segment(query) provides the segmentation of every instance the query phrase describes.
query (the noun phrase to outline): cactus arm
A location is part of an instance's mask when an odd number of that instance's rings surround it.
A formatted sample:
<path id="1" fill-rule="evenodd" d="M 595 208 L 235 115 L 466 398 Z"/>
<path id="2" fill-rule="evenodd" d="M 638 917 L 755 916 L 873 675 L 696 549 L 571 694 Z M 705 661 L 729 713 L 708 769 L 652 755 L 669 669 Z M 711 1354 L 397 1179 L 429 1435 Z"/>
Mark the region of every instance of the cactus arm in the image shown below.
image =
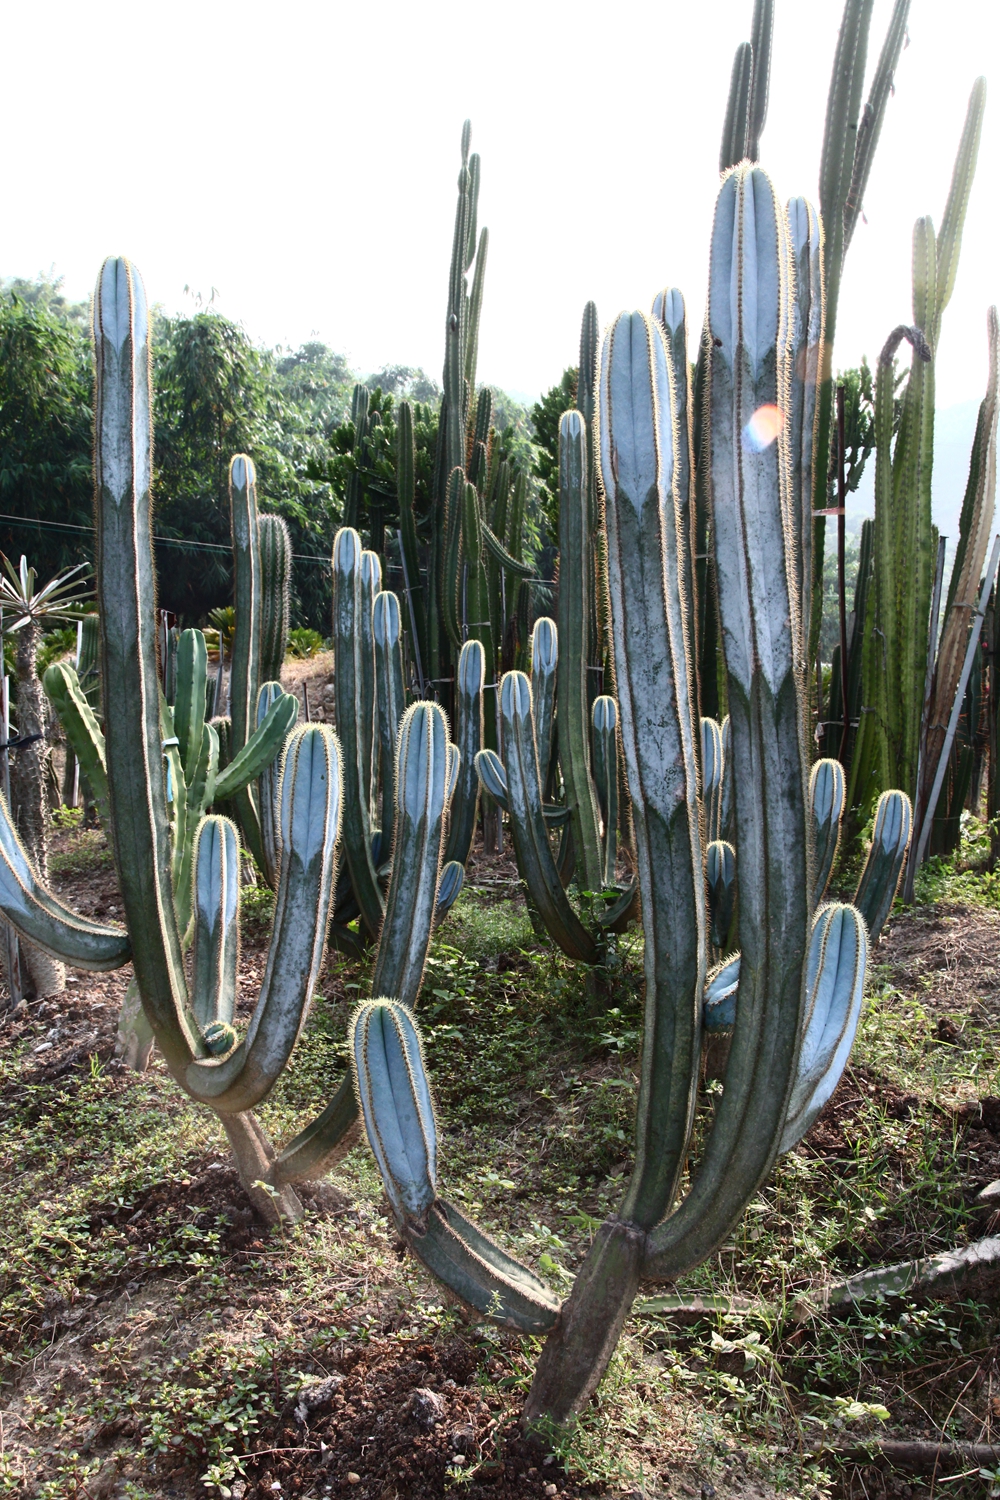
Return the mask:
<path id="1" fill-rule="evenodd" d="M 559 1304 L 529 1270 L 505 1254 L 461 1214 L 436 1196 L 436 1130 L 433 1105 L 417 1030 L 406 1007 L 388 1000 L 374 1000 L 360 1005 L 352 1024 L 351 1045 L 362 1116 L 395 1219 L 411 1250 L 465 1302 L 494 1319 L 528 1332 L 544 1332 L 555 1322 Z"/>
<path id="2" fill-rule="evenodd" d="M 784 214 L 763 171 L 739 167 L 725 178 L 720 189 L 713 232 L 709 298 L 711 438 L 714 535 L 731 725 L 736 827 L 740 866 L 740 990 L 725 1089 L 691 1191 L 678 1210 L 651 1234 L 647 1274 L 670 1276 L 706 1257 L 729 1230 L 778 1153 L 798 1047 L 803 971 L 809 940 L 809 848 L 802 628 L 795 602 L 795 547 L 786 484 L 786 455 L 782 436 L 763 448 L 744 439 L 751 417 L 763 405 L 780 405 L 786 388 L 789 314 Z"/>
<path id="3" fill-rule="evenodd" d="M 246 742 L 250 732 L 257 700 L 260 664 L 260 561 L 255 468 L 252 460 L 244 455 L 235 455 L 230 464 L 229 479 L 234 569 L 234 598 L 236 617 L 233 641 L 230 689 L 230 709 L 233 753 L 238 752 Z"/>
<path id="4" fill-rule="evenodd" d="M 721 793 L 723 766 L 721 727 L 714 718 L 704 717 L 700 720 L 701 736 L 702 801 L 704 806 L 707 838 L 710 843 L 721 838 Z"/>
<path id="5" fill-rule="evenodd" d="M 373 858 L 370 819 L 370 783 L 364 775 L 363 724 L 367 710 L 364 695 L 364 675 L 361 657 L 362 639 L 359 619 L 361 607 L 360 572 L 362 551 L 360 535 L 354 530 L 346 527 L 336 533 L 333 550 L 334 606 L 335 692 L 337 730 L 342 750 L 345 779 L 343 806 L 344 849 L 352 884 L 365 926 L 373 938 L 377 938 L 382 923 L 383 905 Z"/>
<path id="6" fill-rule="evenodd" d="M 365 783 L 368 787 L 368 806 L 372 804 L 372 789 L 377 783 L 377 741 L 378 731 L 376 697 L 376 666 L 373 617 L 375 597 L 381 590 L 381 565 L 377 552 L 365 549 L 361 556 L 360 583 L 360 608 L 359 623 L 361 636 L 360 653 L 362 672 L 362 745 L 363 762 L 362 776 L 367 778 Z"/>
<path id="7" fill-rule="evenodd" d="M 271 889 L 276 889 L 280 861 L 277 822 L 278 794 L 283 746 L 272 761 L 262 769 L 258 781 L 258 794 L 260 815 L 261 845 L 264 861 L 262 870 Z M 282 697 L 283 691 L 276 681 L 267 681 L 260 690 L 255 719 L 257 730 L 261 728 L 275 703 Z M 217 759 L 215 773 L 219 769 Z"/>
<path id="8" fill-rule="evenodd" d="M 933 322 L 929 327 L 923 325 L 933 348 L 937 345 L 943 312 L 951 298 L 957 273 L 964 224 L 978 155 L 986 97 L 986 79 L 979 76 L 972 88 L 948 196 L 937 241 L 937 247 Z"/>
<path id="9" fill-rule="evenodd" d="M 261 589 L 261 637 L 259 671 L 260 679 L 266 682 L 279 680 L 287 647 L 289 628 L 289 601 L 292 553 L 289 531 L 284 519 L 274 514 L 261 514 L 258 518 L 258 531 Z"/>
<path id="10" fill-rule="evenodd" d="M 442 865 L 440 878 L 438 883 L 434 913 L 434 925 L 436 926 L 442 921 L 457 899 L 464 885 L 465 875 L 464 865 L 457 861 L 450 861 Z"/>
<path id="11" fill-rule="evenodd" d="M 691 372 L 687 354 L 686 311 L 683 295 L 678 289 L 666 288 L 654 300 L 652 314 L 661 324 L 666 334 L 667 352 L 671 367 L 675 425 L 675 446 L 674 493 L 681 535 L 682 569 L 684 596 L 693 615 L 696 600 L 694 502 L 692 453 L 693 449 L 693 404 L 691 392 Z M 694 663 L 695 642 L 692 635 L 689 645 Z"/>
<path id="12" fill-rule="evenodd" d="M 373 638 L 376 678 L 376 693 L 382 790 L 381 825 L 383 848 L 392 848 L 394 822 L 396 749 L 399 727 L 405 708 L 405 691 L 402 648 L 402 629 L 399 602 L 395 593 L 381 592 L 376 595 L 373 607 Z"/>
<path id="13" fill-rule="evenodd" d="M 444 519 L 444 542 L 445 550 L 441 574 L 441 611 L 447 634 L 454 649 L 460 649 L 462 642 L 462 628 L 460 604 L 460 589 L 462 573 L 462 517 L 465 488 L 464 469 L 456 468 L 451 471 L 445 494 Z"/>
<path id="14" fill-rule="evenodd" d="M 441 707 L 423 700 L 409 707 L 399 732 L 395 815 L 396 839 L 384 919 L 372 982 L 373 994 L 390 996 L 408 1007 L 415 1004 L 421 985 L 436 907 L 448 801 L 449 746 L 447 721 Z"/>
<path id="15" fill-rule="evenodd" d="M 163 741 L 163 752 L 167 767 L 167 787 L 168 805 L 171 818 L 171 877 L 175 912 L 183 946 L 190 913 L 190 880 L 194 825 L 189 825 L 189 797 L 181 759 L 179 741 L 175 735 Z M 195 814 L 195 820 L 200 816 L 200 808 Z"/>
<path id="16" fill-rule="evenodd" d="M 812 894 L 813 907 L 817 906 L 824 898 L 839 844 L 842 817 L 846 798 L 846 786 L 843 768 L 839 761 L 829 758 L 815 762 L 810 773 L 809 792 L 813 834 L 814 866 Z"/>
<path id="17" fill-rule="evenodd" d="M 576 846 L 578 878 L 583 889 L 596 893 L 602 889 L 603 866 L 597 802 L 590 766 L 590 694 L 588 690 L 588 633 L 593 607 L 593 579 L 588 496 L 589 436 L 582 415 L 576 410 L 562 415 L 559 428 L 560 503 L 559 508 L 560 578 L 558 614 L 560 665 L 556 689 L 559 726 L 559 756 Z"/>
<path id="18" fill-rule="evenodd" d="M 751 42 L 744 42 L 737 47 L 733 63 L 719 159 L 719 171 L 724 172 L 744 159 L 748 153 L 749 116 L 753 77 L 753 50 Z"/>
<path id="19" fill-rule="evenodd" d="M 508 789 L 506 773 L 500 760 L 495 752 L 487 749 L 479 752 L 476 757 L 476 769 L 485 791 L 509 814 Z"/>
<path id="20" fill-rule="evenodd" d="M 179 843 L 175 826 L 175 834 L 173 874 L 175 908 L 182 937 L 182 947 L 188 948 L 191 935 L 190 927 L 192 916 L 192 876 L 195 838 L 200 821 L 209 802 L 217 768 L 218 752 L 218 739 L 214 728 L 202 722 L 201 752 L 191 767 L 191 780 L 184 785 L 183 836 Z"/>
<path id="21" fill-rule="evenodd" d="M 638 313 L 620 316 L 604 340 L 601 365 L 600 456 L 605 502 L 615 661 L 622 741 L 632 810 L 645 942 L 646 1011 L 637 1126 L 636 1167 L 621 1214 L 646 1228 L 655 1224 L 669 1208 L 682 1169 L 694 1110 L 706 952 L 704 872 L 697 808 L 697 763 L 689 646 L 681 588 L 682 544 L 673 492 L 673 409 L 667 353 L 660 325 Z"/>
<path id="22" fill-rule="evenodd" d="M 370 1144 L 380 1170 L 390 1205 L 398 1222 L 423 1221 L 436 1196 L 436 1130 L 430 1090 L 423 1063 L 420 1040 L 408 1009 L 391 1001 L 377 999 L 360 1005 L 352 1024 L 350 1045 L 355 1067 L 359 1101 Z"/>
<path id="23" fill-rule="evenodd" d="M 104 736 L 93 710 L 82 690 L 74 670 L 67 662 L 56 662 L 44 673 L 43 686 L 64 730 L 94 799 L 102 826 L 107 831 L 110 825 Z"/>
<path id="24" fill-rule="evenodd" d="M 898 789 L 881 793 L 876 810 L 872 842 L 853 902 L 866 923 L 871 943 L 876 944 L 891 910 L 912 834 L 913 816 L 909 798 Z"/>
<path id="25" fill-rule="evenodd" d="M 321 1178 L 340 1162 L 357 1141 L 361 1130 L 357 1099 L 352 1076 L 349 1074 L 340 1085 L 329 1105 L 282 1149 L 276 1160 L 271 1180 L 277 1185 Z"/>
<path id="26" fill-rule="evenodd" d="M 506 761 L 507 798 L 518 865 L 530 895 L 550 934 L 569 957 L 591 964 L 598 961 L 599 948 L 577 916 L 563 890 L 549 844 L 545 820 L 535 744 L 529 679 L 517 671 L 505 674 L 501 684 L 500 705 Z"/>
<path id="27" fill-rule="evenodd" d="M 510 554 L 488 525 L 484 523 L 482 527 L 482 537 L 487 550 L 497 562 L 508 572 L 519 578 L 531 577 L 534 572 L 534 565 L 523 563 Z"/>
<path id="28" fill-rule="evenodd" d="M 731 843 L 734 829 L 733 803 L 732 736 L 729 716 L 726 715 L 720 727 L 720 735 L 722 751 L 722 778 L 720 790 L 720 813 L 719 820 L 720 832 L 719 836 Z"/>
<path id="29" fill-rule="evenodd" d="M 467 1305 L 490 1321 L 536 1337 L 550 1331 L 559 1316 L 559 1301 L 529 1270 L 503 1252 L 447 1202 L 437 1198 L 427 1215 L 424 1233 L 408 1223 L 401 1228 L 402 1237 L 419 1260 Z"/>
<path id="30" fill-rule="evenodd" d="M 219 772 L 210 791 L 209 801 L 225 801 L 240 793 L 260 776 L 278 757 L 290 731 L 295 727 L 298 714 L 298 701 L 294 694 L 284 692 L 279 688 L 264 719 L 223 771 Z"/>
<path id="31" fill-rule="evenodd" d="M 466 343 L 465 379 L 469 390 L 474 392 L 476 387 L 476 375 L 479 329 L 489 242 L 488 230 L 484 227 L 480 232 L 471 292 L 469 298 Z M 475 185 L 478 193 L 478 155 L 472 159 L 476 165 Z"/>
<path id="32" fill-rule="evenodd" d="M 149 330 L 145 296 L 139 275 L 125 260 L 108 259 L 101 270 L 95 298 L 95 462 L 98 565 L 97 582 L 104 679 L 132 710 L 104 714 L 113 849 L 141 1000 L 169 1067 L 181 1073 L 201 1045 L 187 1014 L 187 989 L 170 878 L 170 838 L 165 795 L 156 665 L 155 577 L 150 519 L 151 431 Z"/>
<path id="33" fill-rule="evenodd" d="M 213 1025 L 231 1028 L 234 1012 L 239 949 L 239 846 L 236 826 L 228 819 L 215 815 L 202 819 L 194 839 L 194 927 L 192 973 L 192 1008 L 195 1020 L 204 1034 Z"/>
<path id="34" fill-rule="evenodd" d="M 224 1113 L 248 1111 L 268 1094 L 288 1060 L 303 1025 L 317 983 L 333 901 L 341 798 L 341 774 L 336 737 L 324 724 L 300 725 L 289 738 L 282 774 L 280 794 L 281 864 L 271 944 L 258 1002 L 245 1038 L 223 1061 L 200 1059 L 188 1066 L 184 1081 L 191 1094 Z"/>
<path id="35" fill-rule="evenodd" d="M 843 251 L 845 255 L 864 204 L 864 196 L 888 101 L 894 85 L 893 78 L 904 43 L 911 0 L 896 0 L 858 131 L 853 153 L 852 175 L 844 207 L 844 240 Z"/>
<path id="36" fill-rule="evenodd" d="M 174 731 L 178 738 L 180 758 L 186 781 L 191 782 L 196 762 L 202 754 L 202 728 L 204 724 L 207 696 L 207 652 L 204 634 L 199 630 L 187 629 L 181 633 L 178 644 L 176 670 L 176 687 L 173 717 Z"/>
<path id="37" fill-rule="evenodd" d="M 483 690 L 485 674 L 485 657 L 482 645 L 478 640 L 469 640 L 463 646 L 457 665 L 455 691 L 456 715 L 456 736 L 461 759 L 456 792 L 451 805 L 451 817 L 445 856 L 447 862 L 456 861 L 464 867 L 471 849 L 478 809 L 480 779 L 477 769 L 477 757 L 483 745 Z"/>
<path id="38" fill-rule="evenodd" d="M 857 1028 L 863 997 L 869 940 L 863 919 L 852 905 L 830 904 L 817 911 L 811 935 L 806 981 L 808 999 L 805 1025 L 779 1151 L 789 1151 L 807 1132 L 838 1084 L 852 1047 Z"/>
<path id="39" fill-rule="evenodd" d="M 534 624 L 532 635 L 531 670 L 532 702 L 539 769 L 544 791 L 547 782 L 552 759 L 558 661 L 558 633 L 556 623 L 547 617 L 540 617 Z"/>
<path id="40" fill-rule="evenodd" d="M 52 956 L 76 968 L 102 972 L 120 967 L 129 961 L 131 950 L 127 932 L 99 924 L 78 916 L 59 902 L 38 879 L 18 837 L 4 800 L 0 794 L 0 909 L 19 935 Z"/>
<path id="41" fill-rule="evenodd" d="M 592 712 L 594 778 L 603 826 L 601 845 L 603 885 L 607 888 L 614 887 L 617 846 L 618 794 L 617 707 L 613 698 L 603 694 L 594 700 Z"/>
<path id="42" fill-rule="evenodd" d="M 793 198 L 787 205 L 791 256 L 794 270 L 793 324 L 788 422 L 792 504 L 798 547 L 797 575 L 802 617 L 808 630 L 812 616 L 811 596 L 813 573 L 813 460 L 819 411 L 816 399 L 821 380 L 820 363 L 823 346 L 825 306 L 824 289 L 823 227 L 813 207 L 803 198 Z"/>
<path id="43" fill-rule="evenodd" d="M 720 839 L 708 844 L 706 851 L 706 875 L 711 943 L 716 950 L 725 951 L 729 944 L 729 937 L 735 911 L 736 897 L 736 852 L 730 844 Z"/>
<path id="44" fill-rule="evenodd" d="M 706 982 L 704 1012 L 704 1030 L 710 1033 L 727 1032 L 732 1030 L 735 1022 L 736 1006 L 740 969 L 740 954 L 738 953 L 723 961 L 711 971 Z"/>
<path id="45" fill-rule="evenodd" d="M 746 155 L 752 161 L 758 161 L 760 154 L 759 144 L 766 120 L 769 92 L 773 23 L 774 0 L 755 0 L 751 31 L 752 61 L 752 85 L 748 112 L 747 145 Z"/>
<path id="46" fill-rule="evenodd" d="M 396 409 L 396 471 L 397 495 L 400 518 L 400 546 L 405 569 L 411 628 L 414 633 L 415 654 L 422 680 L 424 664 L 428 661 L 426 619 L 423 607 L 423 586 L 420 580 L 420 559 L 415 512 L 415 452 L 412 405 L 407 401 L 401 401 Z"/>

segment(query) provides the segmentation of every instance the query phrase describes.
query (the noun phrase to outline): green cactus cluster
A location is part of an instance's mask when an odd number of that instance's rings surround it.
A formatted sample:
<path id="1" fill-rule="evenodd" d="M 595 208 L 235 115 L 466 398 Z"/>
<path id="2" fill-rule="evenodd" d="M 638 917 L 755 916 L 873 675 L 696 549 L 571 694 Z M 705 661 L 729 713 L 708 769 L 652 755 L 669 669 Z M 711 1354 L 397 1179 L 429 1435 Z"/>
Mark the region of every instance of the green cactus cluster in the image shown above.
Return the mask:
<path id="1" fill-rule="evenodd" d="M 393 845 L 376 873 L 375 978 L 381 992 L 412 1006 L 418 994 L 432 928 L 460 889 L 461 865 L 442 866 L 448 813 L 460 766 L 443 711 L 434 703 L 403 704 L 398 601 L 379 592 L 377 557 L 362 553 L 357 533 L 342 532 L 334 545 L 342 616 L 354 609 L 350 638 L 371 648 L 356 652 L 352 701 L 338 708 L 338 725 L 355 758 L 346 762 L 334 731 L 321 724 L 296 725 L 297 701 L 274 681 L 260 683 L 261 666 L 278 662 L 287 621 L 288 549 L 282 526 L 258 524 L 253 462 L 240 454 L 230 473 L 237 602 L 229 720 L 209 717 L 213 693 L 203 632 L 190 629 L 161 644 L 155 608 L 150 493 L 152 467 L 149 323 L 142 281 L 128 261 L 108 260 L 100 273 L 94 307 L 97 384 L 95 420 L 101 680 L 106 700 L 135 708 L 105 716 L 103 732 L 71 666 L 51 667 L 46 685 L 105 812 L 125 911 L 125 928 L 94 923 L 68 910 L 39 880 L 0 801 L 0 908 L 22 937 L 79 968 L 111 969 L 131 961 L 142 1015 L 176 1081 L 190 1096 L 216 1110 L 232 1145 L 244 1185 L 264 1214 L 301 1212 L 292 1183 L 327 1171 L 357 1134 L 357 1104 L 352 1079 L 345 1079 L 323 1112 L 279 1152 L 251 1113 L 270 1092 L 291 1055 L 313 999 L 336 907 L 341 830 L 354 886 L 359 832 L 371 845 L 377 712 L 386 714 L 382 742 L 393 745 L 393 775 L 383 781 Z M 242 841 L 257 848 L 277 887 L 274 924 L 263 982 L 251 1021 L 241 1036 L 234 1025 Z M 376 657 L 390 693 L 376 695 Z M 338 660 L 338 680 L 352 681 L 348 662 Z"/>

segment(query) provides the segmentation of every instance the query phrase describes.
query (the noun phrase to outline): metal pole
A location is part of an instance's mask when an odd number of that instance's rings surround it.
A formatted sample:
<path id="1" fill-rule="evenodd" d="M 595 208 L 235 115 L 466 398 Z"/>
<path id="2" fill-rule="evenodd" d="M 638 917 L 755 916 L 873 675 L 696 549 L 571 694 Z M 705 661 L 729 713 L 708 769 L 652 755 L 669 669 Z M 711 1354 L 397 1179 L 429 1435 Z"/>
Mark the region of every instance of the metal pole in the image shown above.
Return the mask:
<path id="1" fill-rule="evenodd" d="M 398 529 L 397 533 L 404 583 L 411 623 L 411 633 L 415 664 L 422 697 L 427 698 L 427 683 L 424 674 L 420 651 L 419 640 L 415 611 L 403 544 L 402 532 Z"/>

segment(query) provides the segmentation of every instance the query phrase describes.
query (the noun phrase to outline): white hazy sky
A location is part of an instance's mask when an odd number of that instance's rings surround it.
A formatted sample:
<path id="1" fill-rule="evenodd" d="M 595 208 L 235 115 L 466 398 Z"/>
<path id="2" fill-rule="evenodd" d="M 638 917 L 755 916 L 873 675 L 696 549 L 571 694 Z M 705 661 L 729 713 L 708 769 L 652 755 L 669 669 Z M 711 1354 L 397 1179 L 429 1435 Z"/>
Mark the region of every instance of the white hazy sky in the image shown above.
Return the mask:
<path id="1" fill-rule="evenodd" d="M 696 324 L 701 318 L 721 127 L 733 50 L 748 34 L 753 0 L 560 5 L 512 0 L 494 7 L 447 0 L 369 3 L 149 0 L 139 6 L 106 0 L 56 0 L 6 11 L 0 125 L 6 146 L 1 274 L 31 274 L 54 265 L 72 295 L 86 296 L 106 253 L 126 253 L 140 266 L 150 297 L 172 310 L 191 305 L 183 291 L 219 292 L 218 307 L 267 344 L 322 338 L 364 372 L 387 362 L 419 364 L 440 379 L 447 272 L 462 119 L 469 115 L 484 167 L 480 219 L 492 234 L 480 350 L 480 378 L 533 397 L 575 361 L 581 306 L 592 296 L 604 321 L 624 307 L 645 306 L 664 283 L 683 288 Z M 910 318 L 910 237 L 914 218 L 928 212 L 939 224 L 972 79 L 1000 56 L 1000 4 L 995 0 L 912 0 L 909 46 L 903 54 L 843 287 L 836 359 L 841 366 L 875 355 L 891 327 Z M 777 0 L 770 108 L 761 156 L 782 194 L 815 196 L 825 101 L 841 5 L 813 0 Z M 980 396 L 986 377 L 985 314 L 1000 293 L 995 172 L 1000 153 L 1000 91 L 990 98 L 957 284 L 938 353 L 938 400 L 942 406 Z M 884 33 L 891 0 L 875 0 L 870 69 Z"/>

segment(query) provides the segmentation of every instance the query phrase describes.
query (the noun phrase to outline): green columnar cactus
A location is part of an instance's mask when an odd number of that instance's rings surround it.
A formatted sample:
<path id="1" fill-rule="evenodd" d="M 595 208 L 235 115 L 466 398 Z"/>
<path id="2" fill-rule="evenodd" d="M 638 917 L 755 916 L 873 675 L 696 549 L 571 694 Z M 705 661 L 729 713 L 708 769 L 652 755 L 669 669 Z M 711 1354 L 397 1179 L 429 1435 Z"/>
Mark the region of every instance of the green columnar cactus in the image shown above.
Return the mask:
<path id="1" fill-rule="evenodd" d="M 333 547 L 333 605 L 336 725 L 343 752 L 346 782 L 344 804 L 344 847 L 354 895 L 370 938 L 377 939 L 384 911 L 373 848 L 371 813 L 371 760 L 365 755 L 366 725 L 374 725 L 374 661 L 369 672 L 365 654 L 373 636 L 363 629 L 362 544 L 358 532 L 347 526 L 337 532 Z"/>
<path id="2" fill-rule="evenodd" d="M 590 509 L 590 443 L 585 421 L 579 410 L 563 414 L 559 430 L 560 479 L 559 512 L 560 567 L 558 625 L 560 663 L 557 678 L 558 751 L 575 846 L 578 884 L 582 890 L 597 892 L 604 888 L 598 801 L 592 770 L 588 646 L 594 607 L 594 583 Z"/>
<path id="3" fill-rule="evenodd" d="M 827 887 L 838 848 L 846 794 L 846 785 L 843 769 L 840 762 L 831 758 L 818 761 L 812 767 L 809 786 L 813 836 L 814 862 L 813 900 L 816 905 L 822 900 Z"/>
<path id="4" fill-rule="evenodd" d="M 261 616 L 260 675 L 262 681 L 278 682 L 287 649 L 290 611 L 289 596 L 292 558 L 290 537 L 286 523 L 277 515 L 261 514 L 258 519 L 261 591 Z"/>
<path id="5" fill-rule="evenodd" d="M 819 210 L 824 232 L 824 332 L 812 468 L 813 508 L 827 508 L 833 425 L 832 351 L 834 347 L 843 265 L 858 217 L 863 210 L 864 197 L 888 101 L 893 89 L 893 77 L 905 40 L 910 0 L 896 0 L 866 100 L 862 106 L 872 7 L 871 0 L 845 0 L 829 90 L 820 168 Z M 822 614 L 822 583 L 825 518 L 819 517 L 815 524 L 812 552 L 812 596 L 806 659 L 815 660 Z"/>
<path id="6" fill-rule="evenodd" d="M 592 712 L 594 779 L 602 822 L 601 846 L 602 858 L 602 884 L 606 889 L 615 885 L 618 817 L 618 782 L 619 772 L 617 738 L 618 715 L 615 700 L 608 695 L 602 695 L 595 699 Z"/>
<path id="7" fill-rule="evenodd" d="M 476 756 L 483 747 L 484 729 L 484 693 L 485 657 L 482 645 L 478 640 L 471 639 L 462 646 L 456 670 L 455 699 L 455 735 L 460 758 L 456 791 L 453 801 L 446 857 L 449 862 L 455 861 L 463 868 L 468 859 L 472 844 L 478 810 L 480 784 L 476 764 Z"/>
<path id="8" fill-rule="evenodd" d="M 755 441 L 751 420 L 761 406 L 775 405 L 787 382 L 791 317 L 787 220 L 766 176 L 745 164 L 725 176 L 716 210 L 709 298 L 708 430 L 714 541 L 729 698 L 735 842 L 742 865 L 739 932 L 742 954 L 717 971 L 706 991 L 707 906 L 688 601 L 681 584 L 685 545 L 675 494 L 676 429 L 671 362 L 660 325 L 638 314 L 621 316 L 605 339 L 601 360 L 600 445 L 621 734 L 633 817 L 645 940 L 646 1018 L 637 1114 L 636 1164 L 621 1210 L 601 1227 L 544 1347 L 524 1416 L 564 1420 L 588 1399 L 605 1368 L 641 1279 L 671 1279 L 709 1254 L 728 1233 L 780 1151 L 795 1143 L 843 1068 L 860 1004 L 867 948 L 865 924 L 853 906 L 811 908 L 812 835 L 806 756 L 804 630 L 797 591 L 798 537 L 790 524 L 788 433 L 767 445 Z M 433 1115 L 417 1040 L 386 1011 L 379 1019 L 380 1051 L 356 1039 L 355 1054 L 371 1140 L 403 1142 L 383 1164 L 402 1234 L 417 1255 L 465 1299 L 484 1311 L 481 1285 L 467 1292 L 467 1259 L 439 1252 L 445 1227 L 468 1249 L 471 1229 L 438 1204 L 433 1176 Z M 520 865 L 550 863 L 528 680 L 515 671 L 503 680 L 501 695 L 506 771 L 488 750 L 478 757 L 485 783 L 508 801 Z M 674 1208 L 691 1137 L 705 1002 L 719 1002 L 739 984 L 725 1088 L 687 1196 Z M 539 1328 L 538 1301 L 502 1312 L 518 1326 Z M 540 892 L 559 898 L 551 870 Z M 500 1284 L 518 1284 L 508 1262 Z M 490 1257 L 477 1247 L 479 1277 Z"/>
<path id="9" fill-rule="evenodd" d="M 855 753 L 861 766 L 875 768 L 870 783 L 861 787 L 852 772 L 851 796 L 898 785 L 914 799 L 918 791 L 918 767 L 928 661 L 928 631 L 936 539 L 931 516 L 934 409 L 934 354 L 940 334 L 943 313 L 953 289 L 985 106 L 985 81 L 979 78 L 973 88 L 939 236 L 929 218 L 917 220 L 913 242 L 913 326 L 894 329 L 880 355 L 876 379 L 875 442 L 876 453 L 873 585 L 873 628 L 865 631 L 863 676 L 864 704 L 875 711 L 863 715 Z M 904 338 L 914 349 L 896 433 L 894 358 Z M 918 798 L 915 817 L 921 822 L 924 812 Z"/>
<path id="10" fill-rule="evenodd" d="M 381 846 L 387 853 L 392 848 L 395 803 L 394 786 L 395 758 L 399 727 L 405 708 L 405 688 L 403 672 L 402 631 L 399 601 L 394 593 L 382 591 L 375 596 L 372 614 L 372 629 L 375 664 L 375 691 L 382 793 L 381 802 Z"/>
<path id="11" fill-rule="evenodd" d="M 274 930 L 263 984 L 253 1019 L 241 1040 L 232 1026 L 238 923 L 238 840 L 230 821 L 200 812 L 214 798 L 229 799 L 270 765 L 287 732 L 290 697 L 268 683 L 253 706 L 261 723 L 217 776 L 211 763 L 219 729 L 205 721 L 206 655 L 200 632 L 184 632 L 178 645 L 178 690 L 172 711 L 159 703 L 150 504 L 151 446 L 148 321 L 142 283 L 128 262 L 111 260 L 103 267 L 95 301 L 98 582 L 106 692 L 117 702 L 134 702 L 136 713 L 108 715 L 104 745 L 78 688 L 63 680 L 78 719 L 88 728 L 96 763 L 105 752 L 113 845 L 128 930 L 88 922 L 62 907 L 38 881 L 0 805 L 0 908 L 23 936 L 75 965 L 100 969 L 121 966 L 131 955 L 142 1004 L 168 1066 L 186 1092 L 216 1109 L 232 1144 L 245 1186 L 264 1214 L 299 1212 L 291 1182 L 320 1172 L 349 1136 L 356 1113 L 351 1085 L 345 1084 L 328 1109 L 278 1156 L 249 1110 L 272 1089 L 301 1031 L 318 980 L 333 899 L 342 779 L 337 741 L 326 725 L 301 725 L 288 737 L 277 796 L 276 863 L 279 873 Z M 416 995 L 435 915 L 459 888 L 456 871 L 440 869 L 447 805 L 457 766 L 440 708 L 421 703 L 404 722 L 397 778 L 397 833 L 380 964 L 388 994 Z M 194 950 L 190 984 L 184 971 L 185 898 Z M 445 756 L 446 775 L 422 775 L 431 738 L 436 764 Z M 248 496 L 250 471 L 235 466 L 237 483 Z"/>

